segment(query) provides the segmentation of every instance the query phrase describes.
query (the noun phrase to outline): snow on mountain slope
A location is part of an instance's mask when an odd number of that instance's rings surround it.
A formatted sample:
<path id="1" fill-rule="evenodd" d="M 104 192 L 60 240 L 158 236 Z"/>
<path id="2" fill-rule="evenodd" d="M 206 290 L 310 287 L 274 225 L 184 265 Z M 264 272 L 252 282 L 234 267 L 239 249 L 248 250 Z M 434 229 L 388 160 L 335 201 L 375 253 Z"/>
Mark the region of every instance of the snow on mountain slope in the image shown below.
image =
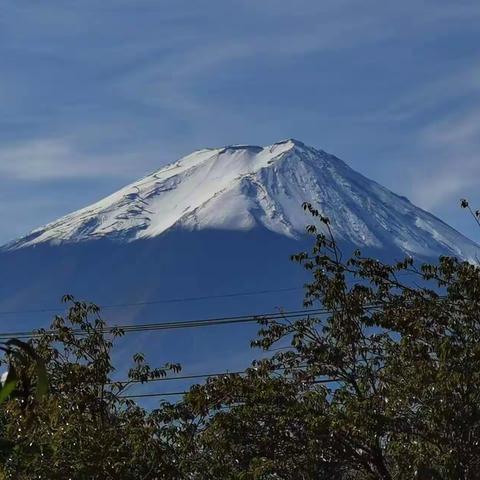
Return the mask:
<path id="1" fill-rule="evenodd" d="M 429 256 L 441 254 L 452 254 L 472 260 L 479 251 L 480 247 L 435 217 L 351 169 L 342 161 L 326 152 L 309 147 L 298 141 L 290 139 L 270 146 L 235 146 L 197 151 L 163 168 L 92 205 L 53 222 L 6 246 L 6 249 L 16 249 L 47 242 L 51 243 L 76 242 L 102 238 L 124 241 L 156 237 L 173 228 L 192 230 L 212 229 L 221 230 L 250 230 L 259 226 L 288 237 L 299 238 L 305 233 L 305 225 L 311 221 L 303 212 L 302 203 L 309 202 L 330 218 L 336 237 L 360 247 L 396 248 L 407 254 Z"/>

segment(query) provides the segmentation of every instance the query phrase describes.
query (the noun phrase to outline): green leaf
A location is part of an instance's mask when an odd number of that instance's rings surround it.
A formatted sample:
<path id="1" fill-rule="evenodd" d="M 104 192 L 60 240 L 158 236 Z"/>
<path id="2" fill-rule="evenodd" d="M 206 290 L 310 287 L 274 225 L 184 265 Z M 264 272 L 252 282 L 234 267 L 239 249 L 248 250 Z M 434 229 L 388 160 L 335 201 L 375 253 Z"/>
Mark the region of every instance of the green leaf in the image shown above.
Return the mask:
<path id="1" fill-rule="evenodd" d="M 14 368 L 10 366 L 7 377 L 5 383 L 1 386 L 0 391 L 0 404 L 4 402 L 13 392 L 17 384 L 17 377 Z"/>
<path id="2" fill-rule="evenodd" d="M 25 342 L 19 340 L 15 338 L 12 338 L 5 343 L 9 346 L 15 346 L 34 360 L 35 364 L 35 368 L 37 376 L 37 390 L 36 394 L 38 399 L 46 395 L 48 390 L 48 377 L 45 365 L 42 359 L 38 356 L 33 347 L 29 344 Z M 24 362 L 24 357 L 21 352 L 11 352 L 22 359 Z"/>
<path id="3" fill-rule="evenodd" d="M 31 345 L 15 338 L 10 338 L 5 344 L 9 346 L 13 345 L 22 350 L 26 353 L 31 357 L 36 359 L 37 355 L 35 351 Z"/>
<path id="4" fill-rule="evenodd" d="M 43 397 L 47 394 L 48 390 L 48 377 L 46 368 L 44 362 L 37 358 L 36 363 L 37 384 L 36 395 L 38 400 Z"/>

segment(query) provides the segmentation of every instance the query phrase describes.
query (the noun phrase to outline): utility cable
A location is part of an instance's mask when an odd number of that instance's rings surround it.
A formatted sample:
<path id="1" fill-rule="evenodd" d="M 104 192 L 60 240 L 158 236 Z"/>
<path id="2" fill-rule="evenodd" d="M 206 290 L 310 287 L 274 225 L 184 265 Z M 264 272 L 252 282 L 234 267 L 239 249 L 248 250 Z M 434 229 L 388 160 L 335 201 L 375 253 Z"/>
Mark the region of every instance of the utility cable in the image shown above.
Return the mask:
<path id="1" fill-rule="evenodd" d="M 270 320 L 274 320 L 289 319 L 313 315 L 329 313 L 329 309 L 318 309 L 302 310 L 237 316 L 222 317 L 181 321 L 163 322 L 123 325 L 117 325 L 103 328 L 96 332 L 105 333 L 111 333 L 120 329 L 123 333 L 169 330 L 191 328 L 196 328 L 209 326 L 228 325 L 257 322 L 264 317 Z M 28 339 L 38 337 L 44 335 L 53 335 L 59 333 L 54 330 L 44 330 L 42 331 L 26 331 L 0 332 L 0 340 L 9 338 Z M 72 329 L 72 334 L 81 336 L 88 334 L 83 329 Z"/>
<path id="2" fill-rule="evenodd" d="M 105 309 L 122 308 L 153 305 L 175 303 L 181 303 L 206 300 L 238 297 L 264 295 L 275 293 L 283 293 L 291 291 L 296 291 L 303 290 L 303 287 L 289 287 L 285 288 L 240 292 L 233 292 L 225 294 L 197 296 L 172 298 L 154 300 L 150 301 L 99 305 L 99 309 Z M 38 313 L 58 313 L 64 311 L 60 308 L 50 307 L 45 308 L 16 310 L 6 310 L 0 311 L 0 315 L 12 315 Z"/>
<path id="3" fill-rule="evenodd" d="M 179 391 L 177 392 L 157 392 L 140 394 L 120 395 L 119 394 L 119 398 L 125 399 L 158 397 L 175 396 L 184 395 L 190 392 L 186 391 Z M 323 380 L 316 380 L 308 383 L 311 384 L 320 384 L 335 383 L 339 381 L 339 379 L 328 379 Z"/>

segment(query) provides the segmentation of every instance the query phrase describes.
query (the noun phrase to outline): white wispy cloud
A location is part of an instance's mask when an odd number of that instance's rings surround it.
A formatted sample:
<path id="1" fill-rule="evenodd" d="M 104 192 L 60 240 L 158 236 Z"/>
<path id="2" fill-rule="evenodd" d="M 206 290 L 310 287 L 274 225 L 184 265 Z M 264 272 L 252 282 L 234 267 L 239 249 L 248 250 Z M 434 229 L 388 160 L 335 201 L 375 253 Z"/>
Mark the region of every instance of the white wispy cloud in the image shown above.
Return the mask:
<path id="1" fill-rule="evenodd" d="M 475 108 L 469 109 L 465 112 L 442 119 L 427 127 L 422 134 L 424 141 L 430 145 L 450 148 L 452 147 L 469 150 L 473 146 L 480 144 L 480 104 Z M 478 165 L 480 169 L 480 161 Z"/>
<path id="2" fill-rule="evenodd" d="M 292 135 L 342 156 L 344 145 L 349 155 L 367 159 L 354 165 L 362 171 L 377 173 L 378 152 L 383 153 L 389 166 L 375 179 L 388 184 L 387 172 L 395 172 L 395 158 L 405 159 L 400 168 L 406 174 L 396 189 L 426 207 L 439 205 L 471 187 L 477 173 L 476 111 L 473 102 L 480 91 L 480 66 L 475 63 L 475 36 L 480 18 L 480 4 L 474 0 L 407 0 L 400 2 L 341 0 L 299 0 L 294 4 L 285 0 L 246 0 L 242 2 L 176 0 L 167 4 L 153 0 L 87 0 L 69 5 L 57 0 L 39 3 L 6 1 L 2 6 L 0 57 L 0 176 L 3 181 L 43 183 L 65 179 L 81 182 L 99 177 L 132 180 L 196 148 L 242 142 L 268 142 Z M 43 194 L 32 190 L 31 198 Z"/>
<path id="3" fill-rule="evenodd" d="M 420 157 L 423 164 L 414 175 L 412 185 L 417 200 L 426 208 L 434 208 L 448 202 L 452 202 L 472 193 L 477 196 L 478 186 L 480 179 L 480 105 L 471 106 L 463 111 L 439 119 L 429 124 L 419 133 L 418 144 Z"/>
<path id="4" fill-rule="evenodd" d="M 432 75 L 432 80 L 412 85 L 386 106 L 360 116 L 359 121 L 364 122 L 370 129 L 380 125 L 389 127 L 401 149 L 392 152 L 392 156 L 396 161 L 397 176 L 393 188 L 403 192 L 415 203 L 428 210 L 442 211 L 442 206 L 452 205 L 465 196 L 478 197 L 476 193 L 480 175 L 480 63 L 452 60 L 440 75 Z"/>
<path id="5" fill-rule="evenodd" d="M 116 177 L 127 177 L 135 171 L 135 156 L 120 154 L 101 155 L 84 152 L 75 147 L 74 143 L 64 139 L 49 139 L 39 139 L 31 140 L 12 145 L 0 146 L 0 175 L 4 178 L 9 178 L 13 180 L 39 181 L 74 178 L 78 179 L 87 178 L 95 178 L 102 175 Z"/>

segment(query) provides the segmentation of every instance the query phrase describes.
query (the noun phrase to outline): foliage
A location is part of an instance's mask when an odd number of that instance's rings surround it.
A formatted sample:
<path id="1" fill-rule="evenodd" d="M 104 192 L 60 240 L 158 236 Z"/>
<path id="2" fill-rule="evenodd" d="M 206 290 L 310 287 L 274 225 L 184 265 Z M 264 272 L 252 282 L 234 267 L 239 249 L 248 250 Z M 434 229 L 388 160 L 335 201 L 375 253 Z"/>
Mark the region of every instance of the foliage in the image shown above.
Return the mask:
<path id="1" fill-rule="evenodd" d="M 15 365 L 18 377 L 18 389 L 23 392 L 23 396 L 10 399 L 5 405 L 3 416 L 5 435 L 15 446 L 4 461 L 5 478 L 34 479 L 115 479 L 168 478 L 175 470 L 168 439 L 160 438 L 155 417 L 121 395 L 129 384 L 112 382 L 114 370 L 111 360 L 113 341 L 123 334 L 119 329 L 107 330 L 105 324 L 98 316 L 98 307 L 75 301 L 70 297 L 65 297 L 70 306 L 67 318 L 56 317 L 49 331 L 39 330 L 29 345 L 37 357 L 44 360 L 50 384 L 49 395 L 40 399 L 30 395 L 32 387 L 32 370 L 23 364 Z M 165 376 L 169 370 L 178 371 L 178 365 L 168 365 L 160 369 L 152 369 L 146 364 L 142 355 L 136 355 L 129 376 L 130 381 L 146 381 Z"/>
<path id="2" fill-rule="evenodd" d="M 20 395 L 10 398 L 4 405 L 2 424 L 6 438 L 15 445 L 4 461 L 5 478 L 21 479 L 112 479 L 351 480 L 478 479 L 480 467 L 480 268 L 474 264 L 443 256 L 436 264 L 418 264 L 408 257 L 390 266 L 357 252 L 345 260 L 339 250 L 328 220 L 310 205 L 305 205 L 320 225 L 307 227 L 315 241 L 312 251 L 297 254 L 293 258 L 311 273 L 311 281 L 306 286 L 305 306 L 318 304 L 326 309 L 325 314 L 297 319 L 260 318 L 260 332 L 252 345 L 271 354 L 255 362 L 244 374 L 232 374 L 208 379 L 204 384 L 194 386 L 178 404 L 163 403 L 150 412 L 121 396 L 128 384 L 112 382 L 111 348 L 122 331 L 107 329 L 95 306 L 65 298 L 71 304 L 67 318 L 56 317 L 50 330 L 39 331 L 29 347 L 45 366 L 50 383 L 49 396 L 37 398 L 31 394 L 38 384 L 32 365 L 14 361 Z M 148 381 L 178 370 L 177 364 L 158 369 L 150 368 L 139 353 L 129 374 L 131 381 Z"/>
<path id="3" fill-rule="evenodd" d="M 41 398 L 47 393 L 48 385 L 46 370 L 44 363 L 29 344 L 21 341 L 15 338 L 12 338 L 0 345 L 0 350 L 5 351 L 5 357 L 3 361 L 7 366 L 6 374 L 0 386 L 0 404 L 6 401 L 14 393 L 18 383 L 18 378 L 15 365 L 19 363 L 24 366 L 33 367 L 37 375 L 36 384 L 36 392 L 37 398 Z"/>
<path id="4" fill-rule="evenodd" d="M 17 373 L 18 365 L 31 370 L 36 374 L 34 388 L 37 400 L 41 400 L 47 393 L 48 387 L 48 380 L 45 366 L 43 361 L 29 344 L 21 341 L 13 337 L 0 345 L 0 349 L 5 353 L 2 363 L 6 365 L 7 369 L 2 378 L 0 386 L 0 405 L 12 397 L 22 402 L 28 398 L 28 393 L 18 389 L 19 383 L 19 377 Z M 3 436 L 0 440 L 0 458 L 5 459 L 10 455 L 16 444 Z"/>
<path id="5" fill-rule="evenodd" d="M 260 334 L 254 345 L 269 351 L 273 346 L 289 344 L 290 348 L 280 350 L 268 359 L 256 363 L 247 376 L 216 379 L 194 389 L 184 401 L 199 417 L 195 441 L 203 466 L 198 461 L 189 472 L 208 468 L 208 476 L 199 472 L 195 478 L 304 479 L 332 478 L 379 479 L 476 479 L 480 465 L 480 270 L 478 266 L 442 256 L 437 265 L 416 265 L 410 257 L 391 266 L 357 253 L 343 261 L 327 220 L 308 204 L 304 206 L 323 224 L 323 234 L 313 226 L 308 229 L 316 237 L 312 253 L 302 253 L 293 257 L 312 273 L 312 282 L 306 286 L 306 305 L 319 303 L 331 312 L 322 317 L 307 317 L 296 321 L 263 319 Z"/>

